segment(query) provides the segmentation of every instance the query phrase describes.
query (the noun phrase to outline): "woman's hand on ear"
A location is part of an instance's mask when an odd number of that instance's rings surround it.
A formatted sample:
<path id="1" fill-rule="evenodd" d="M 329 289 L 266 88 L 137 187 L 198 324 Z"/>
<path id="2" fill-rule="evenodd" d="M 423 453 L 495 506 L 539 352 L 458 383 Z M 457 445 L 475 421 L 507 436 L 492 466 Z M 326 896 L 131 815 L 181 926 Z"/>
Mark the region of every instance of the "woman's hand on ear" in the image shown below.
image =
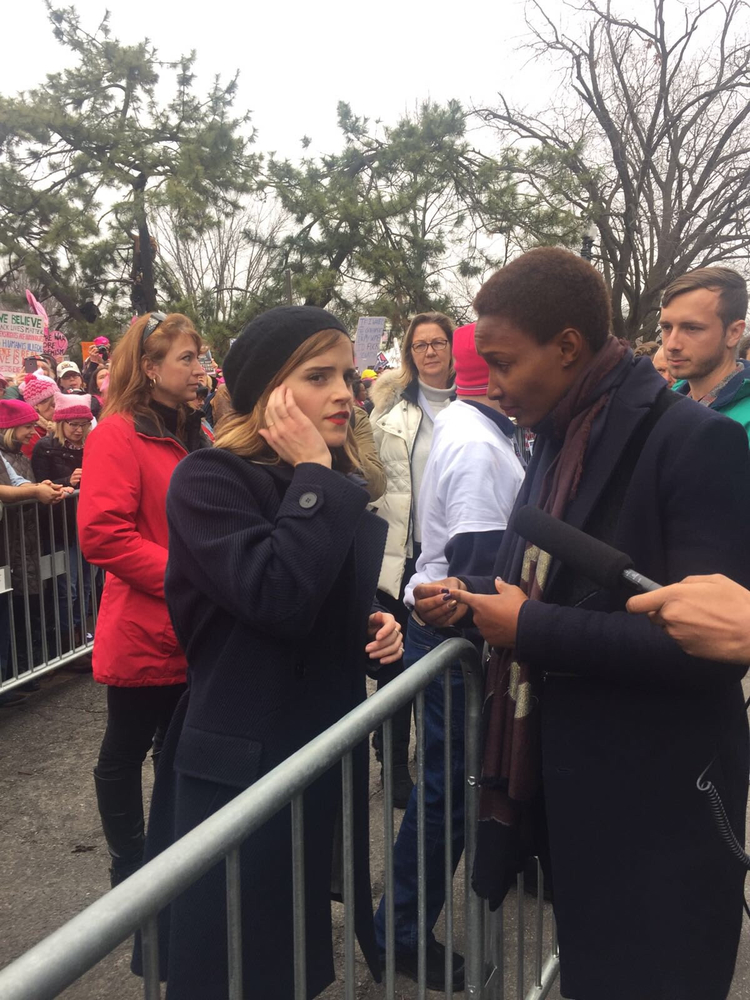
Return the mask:
<path id="1" fill-rule="evenodd" d="M 319 431 L 297 405 L 291 390 L 283 385 L 278 387 L 271 393 L 265 413 L 266 428 L 260 429 L 259 433 L 281 459 L 294 467 L 303 462 L 312 462 L 331 468 L 332 464 L 331 452 Z"/>

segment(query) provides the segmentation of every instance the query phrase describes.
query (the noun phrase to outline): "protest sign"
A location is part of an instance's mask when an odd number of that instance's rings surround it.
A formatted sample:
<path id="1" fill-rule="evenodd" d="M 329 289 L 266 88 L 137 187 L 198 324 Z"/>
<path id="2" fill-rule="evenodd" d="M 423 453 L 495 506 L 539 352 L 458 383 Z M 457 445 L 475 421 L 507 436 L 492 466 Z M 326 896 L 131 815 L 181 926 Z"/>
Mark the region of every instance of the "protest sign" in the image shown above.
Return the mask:
<path id="1" fill-rule="evenodd" d="M 41 316 L 28 313 L 0 310 L 0 372 L 7 375 L 14 375 L 22 371 L 25 358 L 42 353 L 44 340 L 44 324 Z"/>
<path id="2" fill-rule="evenodd" d="M 359 317 L 354 346 L 355 363 L 361 371 L 373 364 L 378 355 L 385 330 L 386 317 Z"/>

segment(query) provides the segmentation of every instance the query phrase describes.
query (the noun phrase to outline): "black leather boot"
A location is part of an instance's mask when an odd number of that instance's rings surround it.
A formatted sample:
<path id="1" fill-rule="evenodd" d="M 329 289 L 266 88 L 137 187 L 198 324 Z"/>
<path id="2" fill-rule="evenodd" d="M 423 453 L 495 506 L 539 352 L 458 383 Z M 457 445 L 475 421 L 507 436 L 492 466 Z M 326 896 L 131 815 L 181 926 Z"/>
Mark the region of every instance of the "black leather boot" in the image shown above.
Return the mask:
<path id="1" fill-rule="evenodd" d="M 110 869 L 110 881 L 112 889 L 140 868 L 143 859 L 144 839 L 144 820 L 140 769 L 132 775 L 114 778 L 103 778 L 94 770 L 94 776 L 97 799 L 104 834 L 112 861 Z"/>
<path id="2" fill-rule="evenodd" d="M 395 808 L 405 810 L 408 804 L 411 793 L 414 787 L 414 783 L 411 777 L 407 763 L 394 764 L 393 773 L 393 804 Z"/>

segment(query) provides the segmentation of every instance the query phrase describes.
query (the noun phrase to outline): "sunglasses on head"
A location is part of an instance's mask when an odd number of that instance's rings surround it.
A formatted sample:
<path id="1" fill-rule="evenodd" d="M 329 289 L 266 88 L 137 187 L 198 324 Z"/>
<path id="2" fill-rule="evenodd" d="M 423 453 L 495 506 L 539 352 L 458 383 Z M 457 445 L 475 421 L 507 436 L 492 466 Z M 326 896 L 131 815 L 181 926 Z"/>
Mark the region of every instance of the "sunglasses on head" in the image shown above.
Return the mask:
<path id="1" fill-rule="evenodd" d="M 142 337 L 142 343 L 145 344 L 145 342 L 162 322 L 167 318 L 166 314 L 159 312 L 152 312 L 144 329 Z"/>

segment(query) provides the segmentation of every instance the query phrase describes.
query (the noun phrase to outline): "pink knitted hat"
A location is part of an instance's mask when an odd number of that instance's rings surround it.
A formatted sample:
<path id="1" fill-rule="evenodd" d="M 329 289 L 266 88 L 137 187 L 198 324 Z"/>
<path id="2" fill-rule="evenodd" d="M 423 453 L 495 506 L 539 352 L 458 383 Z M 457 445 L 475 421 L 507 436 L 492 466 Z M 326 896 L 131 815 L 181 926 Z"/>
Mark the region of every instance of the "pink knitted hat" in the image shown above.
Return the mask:
<path id="1" fill-rule="evenodd" d="M 12 428 L 29 424 L 36 424 L 38 417 L 37 413 L 29 404 L 22 400 L 14 399 L 0 399 L 0 429 L 5 429 Z"/>
<path id="2" fill-rule="evenodd" d="M 44 375 L 39 368 L 35 373 L 28 374 L 19 388 L 24 401 L 35 407 L 43 401 L 53 396 L 59 391 L 56 382 L 48 376 Z"/>
<path id="3" fill-rule="evenodd" d="M 90 407 L 91 403 L 91 395 L 55 394 L 55 407 L 53 418 L 56 421 L 84 420 L 93 421 L 93 415 Z"/>
<path id="4" fill-rule="evenodd" d="M 472 323 L 454 330 L 452 351 L 456 376 L 456 392 L 459 397 L 483 396 L 488 392 L 489 369 L 486 361 L 477 354 L 474 338 L 476 323 Z"/>

